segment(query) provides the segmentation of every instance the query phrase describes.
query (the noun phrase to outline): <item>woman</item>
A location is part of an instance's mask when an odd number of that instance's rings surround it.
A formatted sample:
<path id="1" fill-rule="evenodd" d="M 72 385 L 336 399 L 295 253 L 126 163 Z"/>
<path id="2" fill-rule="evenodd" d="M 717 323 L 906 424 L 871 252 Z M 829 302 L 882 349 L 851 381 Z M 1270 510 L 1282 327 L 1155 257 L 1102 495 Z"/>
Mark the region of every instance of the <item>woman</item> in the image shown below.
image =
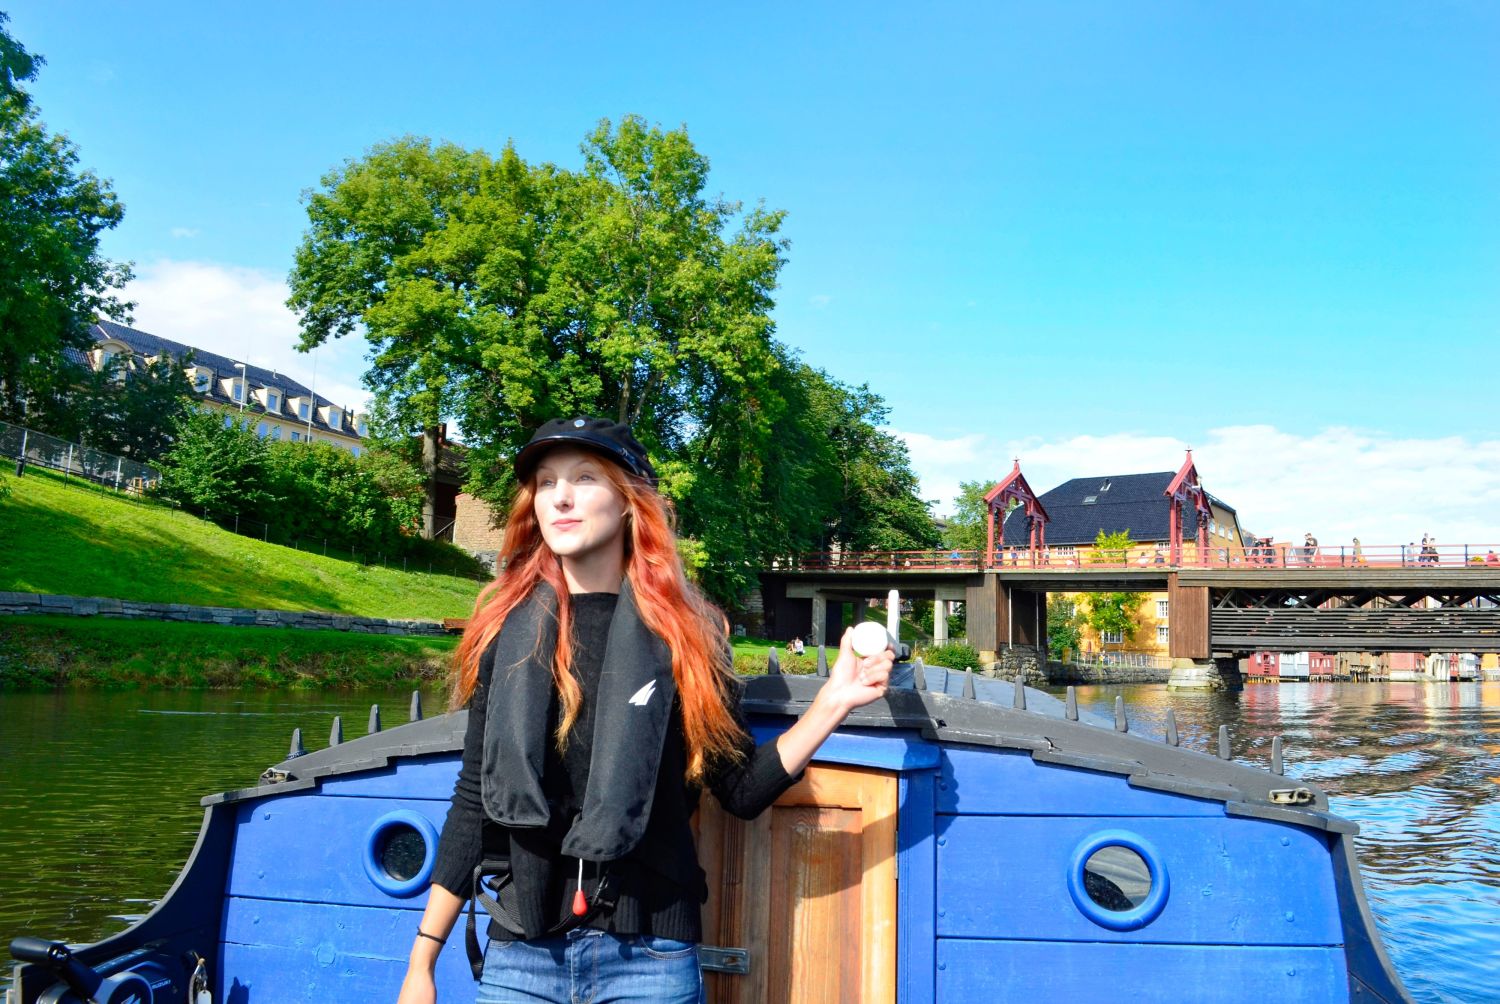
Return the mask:
<path id="1" fill-rule="evenodd" d="M 478 1001 L 694 1002 L 702 997 L 696 945 L 701 936 L 700 906 L 707 893 L 688 822 L 705 786 L 735 815 L 752 818 L 783 793 L 850 711 L 884 696 L 893 653 L 856 659 L 847 631 L 827 683 L 803 717 L 775 740 L 755 746 L 740 719 L 724 618 L 686 581 L 665 501 L 644 450 L 625 426 L 582 417 L 544 424 L 515 458 L 518 488 L 501 545 L 504 572 L 482 592 L 458 653 L 453 703 L 470 706 L 463 761 L 437 855 L 429 901 L 415 936 L 399 1004 L 435 1001 L 434 963 L 467 898 L 480 861 L 497 861 L 496 894 L 481 900 L 491 917 Z"/>

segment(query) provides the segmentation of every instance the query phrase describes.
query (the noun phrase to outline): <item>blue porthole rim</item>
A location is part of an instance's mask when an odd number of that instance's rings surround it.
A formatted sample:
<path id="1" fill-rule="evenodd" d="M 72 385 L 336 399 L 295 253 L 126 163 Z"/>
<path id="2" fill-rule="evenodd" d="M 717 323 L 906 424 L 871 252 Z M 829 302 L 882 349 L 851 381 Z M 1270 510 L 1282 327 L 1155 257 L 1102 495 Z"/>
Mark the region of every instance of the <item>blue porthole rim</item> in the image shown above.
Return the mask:
<path id="1" fill-rule="evenodd" d="M 1071 897 L 1079 910 L 1097 925 L 1116 931 L 1128 931 L 1140 929 L 1155 920 L 1165 907 L 1169 893 L 1168 873 L 1159 853 L 1149 841 L 1134 832 L 1116 829 L 1096 832 L 1078 845 L 1072 854 L 1068 875 L 1068 886 Z M 1121 846 L 1136 852 L 1146 863 L 1151 876 L 1151 887 L 1145 899 L 1139 906 L 1127 911 L 1110 911 L 1094 902 L 1087 892 L 1084 883 L 1085 866 L 1089 858 L 1096 852 L 1108 846 Z"/>
<path id="2" fill-rule="evenodd" d="M 363 864 L 367 876 L 376 887 L 390 896 L 401 898 L 412 896 L 428 886 L 436 858 L 438 839 L 437 829 L 427 817 L 408 809 L 398 809 L 382 815 L 371 824 L 364 841 Z M 397 879 L 388 874 L 378 858 L 382 842 L 388 831 L 402 824 L 412 827 L 419 833 L 424 843 L 424 856 L 421 866 L 411 878 L 404 880 Z"/>

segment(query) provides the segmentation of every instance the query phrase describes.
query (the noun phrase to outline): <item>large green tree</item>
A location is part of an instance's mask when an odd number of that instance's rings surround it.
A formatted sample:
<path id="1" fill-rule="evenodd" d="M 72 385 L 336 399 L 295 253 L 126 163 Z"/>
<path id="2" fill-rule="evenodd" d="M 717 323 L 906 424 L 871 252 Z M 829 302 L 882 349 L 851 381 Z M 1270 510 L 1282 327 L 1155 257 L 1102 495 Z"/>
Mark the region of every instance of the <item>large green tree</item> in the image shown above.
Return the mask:
<path id="1" fill-rule="evenodd" d="M 380 400 L 383 412 L 399 430 L 413 430 L 422 436 L 421 463 L 429 484 L 423 513 L 424 535 L 433 535 L 440 427 L 459 410 L 456 393 L 466 371 L 473 369 L 475 333 L 482 314 L 495 308 L 481 294 L 481 278 L 493 264 L 491 236 L 472 219 L 483 214 L 477 203 L 493 201 L 494 165 L 486 155 L 410 137 L 381 145 L 323 177 L 321 190 L 306 193 L 309 226 L 295 255 L 289 304 L 301 316 L 301 348 L 310 350 L 328 339 L 362 331 L 371 346 L 371 364 L 364 381 Z"/>
<path id="2" fill-rule="evenodd" d="M 27 397 L 55 397 L 76 378 L 66 350 L 86 350 L 91 343 L 88 328 L 97 315 L 126 318 L 130 306 L 117 295 L 131 275 L 129 266 L 106 259 L 98 252 L 101 233 L 120 224 L 124 208 L 108 183 L 80 166 L 77 148 L 64 136 L 48 134 L 22 84 L 34 79 L 43 59 L 30 53 L 3 28 L 7 16 L 0 11 L 0 417 L 16 421 L 25 414 Z"/>
<path id="3" fill-rule="evenodd" d="M 421 436 L 430 470 L 439 423 L 452 420 L 462 428 L 470 491 L 498 503 L 513 489 L 509 460 L 536 426 L 561 414 L 603 414 L 631 424 L 659 467 L 663 491 L 676 505 L 691 561 L 714 596 L 732 601 L 768 557 L 839 541 L 861 547 L 925 546 L 936 539 L 902 443 L 876 427 L 886 417 L 883 401 L 867 388 L 849 388 L 800 363 L 774 336 L 772 297 L 785 252 L 780 212 L 706 195 L 708 164 L 683 129 L 665 130 L 630 117 L 602 123 L 584 139 L 582 170 L 527 164 L 510 145 L 497 157 L 412 137 L 383 145 L 331 172 L 308 198 L 309 225 L 291 274 L 291 305 L 302 317 L 304 347 L 361 330 L 373 348 L 367 377 L 386 442 Z"/>

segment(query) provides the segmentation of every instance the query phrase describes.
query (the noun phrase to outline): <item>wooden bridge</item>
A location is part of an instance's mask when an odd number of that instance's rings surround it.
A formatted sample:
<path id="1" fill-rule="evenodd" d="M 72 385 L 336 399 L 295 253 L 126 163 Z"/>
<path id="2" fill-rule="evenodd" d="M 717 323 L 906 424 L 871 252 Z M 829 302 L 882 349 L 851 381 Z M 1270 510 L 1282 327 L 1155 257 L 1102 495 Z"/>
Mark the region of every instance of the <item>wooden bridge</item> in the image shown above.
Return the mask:
<path id="1" fill-rule="evenodd" d="M 1500 559 L 1490 547 L 1319 549 L 1280 545 L 1243 552 L 1204 548 L 1172 563 L 1163 548 L 1139 547 L 1085 557 L 1043 550 L 854 552 L 801 555 L 762 574 L 769 615 L 804 621 L 802 601 L 809 599 L 812 636 L 828 641 L 827 604 L 885 596 L 888 591 L 966 603 L 969 642 L 984 655 L 1009 646 L 1041 646 L 1045 640 L 1048 592 L 1166 592 L 1169 601 L 1170 655 L 1195 660 L 1244 656 L 1254 651 L 1500 652 Z"/>

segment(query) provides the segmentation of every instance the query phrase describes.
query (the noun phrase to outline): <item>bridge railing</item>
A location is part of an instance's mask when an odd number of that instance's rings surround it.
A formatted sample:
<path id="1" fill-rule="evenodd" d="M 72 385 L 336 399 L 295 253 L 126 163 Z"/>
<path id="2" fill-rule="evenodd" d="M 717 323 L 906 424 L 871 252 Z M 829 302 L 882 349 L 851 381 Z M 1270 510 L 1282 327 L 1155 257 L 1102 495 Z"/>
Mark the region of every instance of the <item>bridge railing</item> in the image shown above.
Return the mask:
<path id="1" fill-rule="evenodd" d="M 776 562 L 774 567 L 785 570 L 822 571 L 915 572 L 1043 569 L 1049 571 L 1202 569 L 1257 570 L 1271 568 L 1325 570 L 1456 568 L 1500 570 L 1500 544 L 1317 546 L 1275 543 L 1246 547 L 1212 546 L 1200 549 L 1192 541 L 1174 558 L 1168 546 L 1152 544 L 1101 550 L 1064 547 L 1039 549 L 1007 548 L 992 552 L 952 549 L 889 551 L 833 551 L 802 553 Z"/>

